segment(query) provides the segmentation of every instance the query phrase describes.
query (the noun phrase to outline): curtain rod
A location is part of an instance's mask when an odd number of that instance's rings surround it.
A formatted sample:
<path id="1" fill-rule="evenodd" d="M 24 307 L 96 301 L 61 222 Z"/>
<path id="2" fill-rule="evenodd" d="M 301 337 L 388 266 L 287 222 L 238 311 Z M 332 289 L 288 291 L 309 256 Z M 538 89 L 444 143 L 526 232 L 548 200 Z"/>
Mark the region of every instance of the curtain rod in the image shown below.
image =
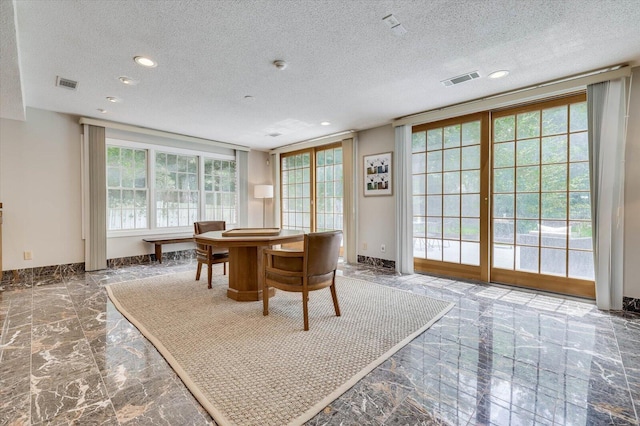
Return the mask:
<path id="1" fill-rule="evenodd" d="M 404 125 L 417 125 L 441 120 L 453 117 L 506 107 L 519 103 L 534 101 L 550 96 L 568 94 L 588 85 L 631 75 L 631 67 L 626 65 L 606 68 L 572 77 L 568 77 L 519 89 L 466 102 L 398 118 L 392 122 L 393 127 Z"/>
<path id="2" fill-rule="evenodd" d="M 206 144 L 241 151 L 251 151 L 249 147 L 223 142 L 174 133 L 131 125 L 108 121 L 84 117 L 80 117 L 79 124 L 85 124 L 120 130 L 136 133 L 168 138 L 184 141 Z"/>
<path id="3" fill-rule="evenodd" d="M 269 154 L 284 153 L 300 150 L 305 148 L 318 146 L 340 141 L 354 136 L 357 132 L 351 130 L 340 132 L 304 141 L 297 142 L 269 150 Z"/>

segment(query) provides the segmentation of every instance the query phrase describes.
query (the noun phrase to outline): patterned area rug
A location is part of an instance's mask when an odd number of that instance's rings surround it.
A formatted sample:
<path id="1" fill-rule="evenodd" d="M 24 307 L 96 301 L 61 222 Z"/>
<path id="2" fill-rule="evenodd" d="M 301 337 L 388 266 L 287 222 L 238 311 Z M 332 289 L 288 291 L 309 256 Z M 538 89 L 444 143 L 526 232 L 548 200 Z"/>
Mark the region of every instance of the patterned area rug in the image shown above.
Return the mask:
<path id="1" fill-rule="evenodd" d="M 303 331 L 301 294 L 278 291 L 270 301 L 270 315 L 262 316 L 262 302 L 236 302 L 226 297 L 227 277 L 215 276 L 212 290 L 207 290 L 206 281 L 194 282 L 194 273 L 190 272 L 114 284 L 107 287 L 108 295 L 115 305 L 160 351 L 202 405 L 220 425 L 300 425 L 311 418 L 377 366 L 425 330 L 448 311 L 453 304 L 351 278 L 338 277 L 336 285 L 342 316 L 336 318 L 329 289 L 311 292 L 309 303 L 310 331 Z"/>

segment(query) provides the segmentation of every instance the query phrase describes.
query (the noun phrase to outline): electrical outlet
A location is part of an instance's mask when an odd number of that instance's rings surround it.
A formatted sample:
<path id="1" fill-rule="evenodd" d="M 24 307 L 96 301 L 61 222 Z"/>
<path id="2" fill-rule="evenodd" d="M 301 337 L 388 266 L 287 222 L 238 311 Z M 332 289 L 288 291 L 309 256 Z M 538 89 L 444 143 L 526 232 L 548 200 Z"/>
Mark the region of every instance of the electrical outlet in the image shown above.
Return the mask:
<path id="1" fill-rule="evenodd" d="M 24 251 L 24 260 L 32 260 L 32 251 Z"/>
<path id="2" fill-rule="evenodd" d="M 385 244 L 381 244 L 380 250 L 382 253 L 386 252 L 386 248 Z"/>
<path id="3" fill-rule="evenodd" d="M 362 248 L 363 250 L 367 250 L 368 246 L 369 245 L 365 242 L 362 243 Z"/>

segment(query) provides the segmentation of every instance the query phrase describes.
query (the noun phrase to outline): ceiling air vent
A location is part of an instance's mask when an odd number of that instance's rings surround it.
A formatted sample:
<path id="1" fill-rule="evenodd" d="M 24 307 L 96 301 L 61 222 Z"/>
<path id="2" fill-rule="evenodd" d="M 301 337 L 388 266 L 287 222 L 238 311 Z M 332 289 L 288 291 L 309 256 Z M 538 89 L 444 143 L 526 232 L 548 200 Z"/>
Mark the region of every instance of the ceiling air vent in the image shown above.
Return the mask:
<path id="1" fill-rule="evenodd" d="M 440 82 L 446 87 L 452 86 L 455 85 L 471 80 L 476 79 L 480 77 L 478 71 L 474 71 L 474 72 L 469 73 L 451 78 Z"/>
<path id="2" fill-rule="evenodd" d="M 56 86 L 65 88 L 71 90 L 76 90 L 77 87 L 79 82 L 68 79 L 63 78 L 59 76 L 58 75 L 56 82 Z"/>

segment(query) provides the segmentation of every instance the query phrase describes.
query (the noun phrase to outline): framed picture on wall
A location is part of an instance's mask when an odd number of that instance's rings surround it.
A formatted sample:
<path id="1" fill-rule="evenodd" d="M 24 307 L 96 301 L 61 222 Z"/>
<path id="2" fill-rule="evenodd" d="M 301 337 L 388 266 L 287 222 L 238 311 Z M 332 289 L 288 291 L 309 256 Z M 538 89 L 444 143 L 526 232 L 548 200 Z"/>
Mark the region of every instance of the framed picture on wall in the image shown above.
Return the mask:
<path id="1" fill-rule="evenodd" d="M 364 156 L 364 196 L 375 196 L 392 195 L 392 152 Z"/>

